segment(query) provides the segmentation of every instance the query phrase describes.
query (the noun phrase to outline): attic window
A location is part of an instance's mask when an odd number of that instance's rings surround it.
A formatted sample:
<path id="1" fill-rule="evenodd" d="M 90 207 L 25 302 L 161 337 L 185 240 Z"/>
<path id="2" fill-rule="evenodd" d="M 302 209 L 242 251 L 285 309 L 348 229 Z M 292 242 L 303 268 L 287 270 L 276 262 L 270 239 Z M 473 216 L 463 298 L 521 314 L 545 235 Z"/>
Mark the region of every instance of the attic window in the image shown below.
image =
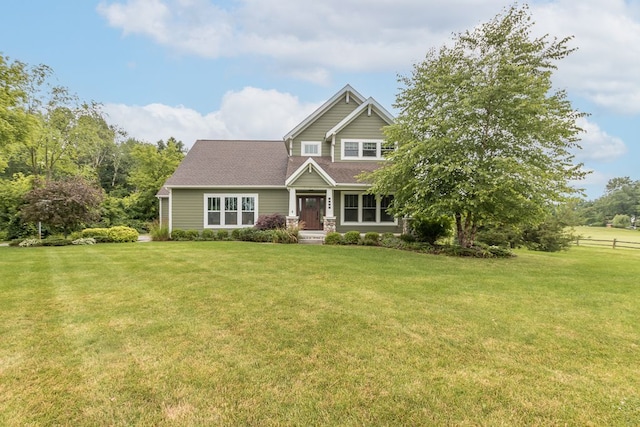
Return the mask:
<path id="1" fill-rule="evenodd" d="M 320 142 L 314 141 L 303 141 L 302 144 L 302 156 L 321 156 L 321 151 Z"/>

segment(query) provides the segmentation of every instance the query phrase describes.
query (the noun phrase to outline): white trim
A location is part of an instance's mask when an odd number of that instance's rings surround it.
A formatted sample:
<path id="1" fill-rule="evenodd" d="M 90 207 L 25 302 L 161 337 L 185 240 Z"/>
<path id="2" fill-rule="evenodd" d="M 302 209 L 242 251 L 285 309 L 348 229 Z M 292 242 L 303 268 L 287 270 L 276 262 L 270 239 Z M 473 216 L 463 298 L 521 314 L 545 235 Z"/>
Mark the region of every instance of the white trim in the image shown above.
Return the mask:
<path id="1" fill-rule="evenodd" d="M 320 157 L 322 154 L 322 145 L 321 141 L 301 141 L 301 156 L 303 157 L 307 156 L 314 157 Z M 315 153 L 306 153 L 304 148 L 309 146 L 313 146 L 317 147 L 317 152 Z"/>
<path id="2" fill-rule="evenodd" d="M 210 189 L 214 190 L 223 189 L 247 189 L 251 190 L 260 189 L 287 189 L 286 185 L 249 185 L 251 184 L 243 185 L 219 185 L 211 184 L 209 185 L 174 185 L 166 186 L 169 190 L 174 189 Z"/>
<path id="3" fill-rule="evenodd" d="M 343 88 L 316 110 L 292 130 L 284 136 L 284 140 L 292 139 L 299 135 L 303 131 L 319 117 L 332 107 L 346 95 L 349 99 L 354 98 L 357 102 L 361 103 L 365 102 L 365 98 L 349 85 L 347 85 Z"/>
<path id="4" fill-rule="evenodd" d="M 169 210 L 168 214 L 169 218 L 169 222 L 168 226 L 169 232 L 171 232 L 173 228 L 173 196 L 172 191 L 174 191 L 170 188 L 168 188 L 169 192 L 169 206 L 168 204 Z"/>
<path id="5" fill-rule="evenodd" d="M 341 160 L 354 160 L 377 161 L 384 160 L 384 157 L 382 157 L 382 145 L 384 142 L 384 140 L 378 139 L 341 139 Z M 363 149 L 364 143 L 376 143 L 376 157 L 363 156 Z M 345 153 L 345 147 L 346 143 L 358 143 L 358 156 L 347 156 Z"/>
<path id="6" fill-rule="evenodd" d="M 366 222 L 362 221 L 363 211 L 363 201 L 362 203 L 363 196 L 367 193 L 352 191 L 341 191 L 340 221 L 340 225 L 345 226 L 398 226 L 398 218 L 394 216 L 394 221 L 388 222 L 389 221 L 381 222 L 381 208 L 380 204 L 381 198 L 376 196 L 375 198 L 376 202 L 376 222 Z M 345 195 L 358 195 L 358 219 L 356 222 L 352 221 L 345 221 Z"/>
<path id="7" fill-rule="evenodd" d="M 163 226 L 162 215 L 163 210 L 162 208 L 162 204 L 163 198 L 159 197 L 158 196 L 159 204 L 159 225 L 161 227 Z"/>
<path id="8" fill-rule="evenodd" d="M 203 227 L 206 229 L 221 229 L 225 228 L 229 229 L 243 227 L 249 227 L 254 225 L 259 215 L 258 194 L 246 193 L 239 193 L 235 194 L 227 193 L 203 193 L 203 208 L 204 212 L 203 219 Z M 209 198 L 220 198 L 220 224 L 214 225 L 208 224 L 208 202 Z M 224 199 L 227 198 L 237 198 L 237 211 L 233 211 L 237 213 L 237 220 L 235 224 L 225 224 L 225 216 Z M 250 197 L 254 199 L 254 207 L 253 205 L 254 219 L 253 224 L 242 224 L 242 198 L 246 198 Z"/>
<path id="9" fill-rule="evenodd" d="M 285 185 L 288 187 L 300 177 L 304 173 L 306 168 L 312 166 L 315 170 L 327 184 L 332 186 L 336 186 L 336 182 L 326 173 L 323 168 L 319 166 L 313 158 L 309 157 L 285 182 Z"/>
<path id="10" fill-rule="evenodd" d="M 289 214 L 288 216 L 292 217 L 297 216 L 297 198 L 296 189 L 294 188 L 290 188 L 289 191 Z"/>

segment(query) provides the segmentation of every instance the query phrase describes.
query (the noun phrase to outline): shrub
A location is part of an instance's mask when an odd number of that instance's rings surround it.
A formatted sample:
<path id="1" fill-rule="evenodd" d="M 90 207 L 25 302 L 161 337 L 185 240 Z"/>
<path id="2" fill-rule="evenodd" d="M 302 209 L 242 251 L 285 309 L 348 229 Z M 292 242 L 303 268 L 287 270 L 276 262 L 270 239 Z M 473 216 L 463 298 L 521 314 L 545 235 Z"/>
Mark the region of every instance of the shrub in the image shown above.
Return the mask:
<path id="1" fill-rule="evenodd" d="M 0 241 L 6 241 L 8 238 L 8 233 L 5 231 L 0 231 Z"/>
<path id="2" fill-rule="evenodd" d="M 361 239 L 360 232 L 356 231 L 350 231 L 344 234 L 344 244 L 351 245 L 356 245 L 361 243 Z"/>
<path id="3" fill-rule="evenodd" d="M 124 226 L 116 226 L 109 229 L 108 235 L 111 240 L 116 243 L 135 242 L 138 240 L 139 234 L 137 230 L 133 228 Z"/>
<path id="4" fill-rule="evenodd" d="M 451 218 L 442 215 L 441 217 L 432 219 L 432 218 L 417 217 L 412 220 L 410 224 L 410 227 L 417 241 L 426 242 L 432 245 L 435 244 L 438 239 L 448 237 L 452 235 L 452 222 Z"/>
<path id="5" fill-rule="evenodd" d="M 93 238 L 77 238 L 79 239 L 75 239 L 70 242 L 74 245 L 92 245 L 96 244 L 96 240 Z"/>
<path id="6" fill-rule="evenodd" d="M 17 246 L 22 247 L 29 247 L 42 246 L 42 241 L 38 239 L 32 238 L 26 238 L 28 239 L 21 240 L 17 242 Z"/>
<path id="7" fill-rule="evenodd" d="M 218 230 L 216 234 L 216 240 L 220 240 L 222 241 L 229 240 L 229 234 L 228 230 Z"/>
<path id="8" fill-rule="evenodd" d="M 199 239 L 200 237 L 200 232 L 197 230 L 192 229 L 190 230 L 186 230 L 185 232 L 185 236 L 186 240 L 194 241 Z"/>
<path id="9" fill-rule="evenodd" d="M 479 228 L 476 235 L 476 241 L 492 246 L 515 248 L 522 246 L 522 232 L 514 226 L 506 226 L 486 225 Z"/>
<path id="10" fill-rule="evenodd" d="M 298 243 L 298 228 L 280 228 L 273 231 L 274 235 L 273 242 L 275 243 L 288 244 Z"/>
<path id="11" fill-rule="evenodd" d="M 536 226 L 529 226 L 524 229 L 523 234 L 524 245 L 530 250 L 549 252 L 555 252 L 563 250 L 568 250 L 572 241 L 574 240 L 574 236 L 570 233 L 565 232 L 563 225 L 559 223 L 556 219 L 552 218 Z"/>
<path id="12" fill-rule="evenodd" d="M 375 232 L 367 232 L 364 237 L 364 244 L 370 246 L 375 246 L 379 245 L 380 237 L 379 233 Z"/>
<path id="13" fill-rule="evenodd" d="M 186 240 L 186 233 L 184 230 L 180 229 L 175 229 L 171 231 L 170 236 L 171 240 L 178 241 Z"/>
<path id="14" fill-rule="evenodd" d="M 328 245 L 340 245 L 344 243 L 343 241 L 343 237 L 340 233 L 336 232 L 330 232 L 325 235 L 324 243 Z"/>
<path id="15" fill-rule="evenodd" d="M 256 237 L 253 235 L 259 231 L 253 228 L 243 228 L 241 229 L 234 229 L 232 232 L 232 239 L 236 240 L 245 241 L 255 241 Z"/>
<path id="16" fill-rule="evenodd" d="M 88 228 L 81 231 L 81 237 L 87 238 L 108 237 L 109 235 L 109 229 L 107 228 Z"/>
<path id="17" fill-rule="evenodd" d="M 402 234 L 401 233 L 400 238 L 403 242 L 409 243 L 412 243 L 416 241 L 416 237 L 411 234 Z"/>
<path id="18" fill-rule="evenodd" d="M 64 246 L 71 245 L 72 241 L 65 238 L 61 236 L 50 236 L 45 239 L 42 240 L 42 246 Z"/>
<path id="19" fill-rule="evenodd" d="M 612 222 L 613 227 L 618 228 L 626 228 L 631 227 L 631 219 L 628 215 L 618 214 L 613 217 Z"/>
<path id="20" fill-rule="evenodd" d="M 211 240 L 215 240 L 215 231 L 211 229 L 204 229 L 202 233 L 202 239 L 210 241 Z"/>
<path id="21" fill-rule="evenodd" d="M 260 215 L 255 223 L 254 228 L 261 230 L 269 230 L 280 229 L 285 228 L 286 223 L 286 219 L 284 215 L 277 213 L 266 215 Z"/>
<path id="22" fill-rule="evenodd" d="M 157 222 L 152 223 L 150 227 L 150 234 L 153 241 L 166 241 L 170 240 L 170 235 L 168 226 L 162 224 L 162 226 Z"/>

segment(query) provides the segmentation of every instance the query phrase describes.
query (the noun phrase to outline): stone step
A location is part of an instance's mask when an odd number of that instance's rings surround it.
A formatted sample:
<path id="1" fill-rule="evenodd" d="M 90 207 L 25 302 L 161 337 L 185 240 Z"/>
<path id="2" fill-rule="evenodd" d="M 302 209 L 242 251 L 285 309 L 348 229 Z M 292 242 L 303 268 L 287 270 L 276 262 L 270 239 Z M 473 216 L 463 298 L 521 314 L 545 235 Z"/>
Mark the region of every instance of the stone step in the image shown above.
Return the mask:
<path id="1" fill-rule="evenodd" d="M 298 244 L 324 244 L 324 237 L 325 237 L 324 233 L 319 233 L 301 232 L 298 236 Z"/>

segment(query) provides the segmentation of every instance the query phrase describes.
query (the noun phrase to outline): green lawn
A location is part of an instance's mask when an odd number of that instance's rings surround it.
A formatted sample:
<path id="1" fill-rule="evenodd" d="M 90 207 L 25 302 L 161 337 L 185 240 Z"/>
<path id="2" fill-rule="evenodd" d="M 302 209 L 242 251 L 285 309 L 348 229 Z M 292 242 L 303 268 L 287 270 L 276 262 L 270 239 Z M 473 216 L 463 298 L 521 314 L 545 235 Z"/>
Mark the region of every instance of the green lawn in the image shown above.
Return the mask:
<path id="1" fill-rule="evenodd" d="M 620 240 L 640 243 L 640 230 L 621 229 L 617 228 L 595 227 L 589 227 L 583 226 L 574 228 L 574 233 L 585 238 L 609 240 L 615 239 Z"/>
<path id="2" fill-rule="evenodd" d="M 0 248 L 0 425 L 180 425 L 638 425 L 640 414 L 640 251 L 577 247 L 563 253 L 550 254 L 519 251 L 516 259 L 496 260 L 456 259 L 376 248 L 257 244 L 237 242 L 155 242 L 76 247 Z"/>

